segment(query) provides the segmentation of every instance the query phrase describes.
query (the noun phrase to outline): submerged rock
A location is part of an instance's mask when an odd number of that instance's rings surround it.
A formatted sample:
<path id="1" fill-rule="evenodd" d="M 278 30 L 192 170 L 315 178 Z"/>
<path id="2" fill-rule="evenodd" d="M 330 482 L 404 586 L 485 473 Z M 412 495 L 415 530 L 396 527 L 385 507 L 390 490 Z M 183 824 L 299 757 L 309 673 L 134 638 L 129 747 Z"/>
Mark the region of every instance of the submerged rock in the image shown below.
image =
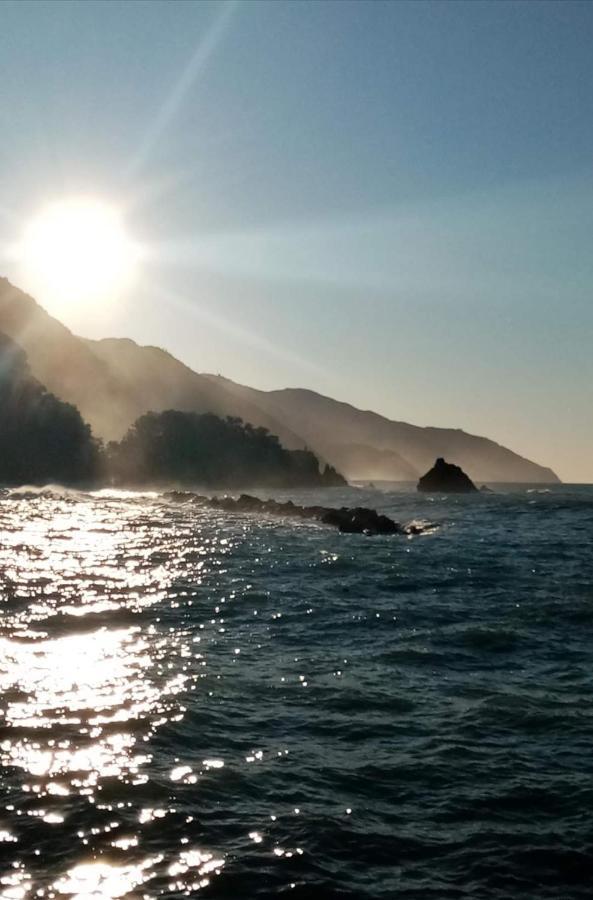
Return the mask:
<path id="1" fill-rule="evenodd" d="M 426 492 L 463 493 L 477 492 L 477 488 L 463 470 L 458 465 L 447 463 L 442 457 L 437 459 L 432 469 L 419 479 L 417 491 Z"/>
<path id="2" fill-rule="evenodd" d="M 409 527 L 403 526 L 386 516 L 372 509 L 361 507 L 350 508 L 346 507 L 336 508 L 320 506 L 299 506 L 290 500 L 283 502 L 272 499 L 263 500 L 252 495 L 242 494 L 237 498 L 228 496 L 210 498 L 188 492 L 171 491 L 163 495 L 170 502 L 197 503 L 213 509 L 221 509 L 227 512 L 246 513 L 256 513 L 312 520 L 337 528 L 340 532 L 372 535 L 389 534 L 419 534 L 424 529 L 415 523 Z"/>

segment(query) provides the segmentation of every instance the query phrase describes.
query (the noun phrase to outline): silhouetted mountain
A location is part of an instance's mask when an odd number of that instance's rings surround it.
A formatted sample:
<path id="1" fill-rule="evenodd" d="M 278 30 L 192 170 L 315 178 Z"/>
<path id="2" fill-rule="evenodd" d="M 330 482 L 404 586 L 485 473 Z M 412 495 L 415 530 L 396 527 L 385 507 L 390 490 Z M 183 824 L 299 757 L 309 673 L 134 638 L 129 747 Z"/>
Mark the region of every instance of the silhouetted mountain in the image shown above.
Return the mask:
<path id="1" fill-rule="evenodd" d="M 212 487 L 242 487 L 249 485 L 276 487 L 335 487 L 347 483 L 330 465 L 320 469 L 318 458 L 310 451 L 284 449 L 276 436 L 261 427 L 254 427 L 236 418 L 223 419 L 210 413 L 200 414 L 172 410 L 159 413 L 148 413 L 138 418 L 120 442 L 111 442 L 106 455 L 75 407 L 58 399 L 31 375 L 24 351 L 10 338 L 0 333 L 0 484 L 75 484 L 112 482 L 133 485 L 160 484 L 200 484 Z"/>
<path id="2" fill-rule="evenodd" d="M 79 484 L 93 480 L 98 473 L 99 448 L 86 424 L 75 407 L 60 400 L 46 390 L 30 373 L 24 352 L 8 337 L 0 332 L 0 484 L 46 484 L 54 481 L 63 484 Z"/>
<path id="3" fill-rule="evenodd" d="M 10 284 L 6 279 L 0 279 L 0 330 L 11 337 L 25 351 L 32 374 L 51 391 L 62 399 L 75 405 L 96 434 L 102 436 L 121 436 L 132 421 L 128 417 L 126 392 L 106 364 L 91 351 L 83 340 L 74 335 L 56 319 L 52 317 L 30 297 Z"/>
<path id="4" fill-rule="evenodd" d="M 132 485 L 160 484 L 197 485 L 237 488 L 252 485 L 272 487 L 331 487 L 345 485 L 345 480 L 329 465 L 320 472 L 318 460 L 313 453 L 302 450 L 288 450 L 282 447 L 277 438 L 262 427 L 255 428 L 235 418 L 222 419 L 212 414 L 198 414 L 170 410 L 159 413 L 147 413 L 138 419 L 120 442 L 111 444 L 108 450 L 108 470 L 117 483 Z"/>
<path id="5" fill-rule="evenodd" d="M 403 480 L 417 479 L 419 472 L 426 470 L 438 456 L 454 458 L 474 480 L 497 482 L 555 482 L 559 480 L 552 470 L 538 465 L 486 438 L 472 435 L 461 430 L 417 426 L 392 420 L 371 411 L 362 411 L 352 406 L 304 389 L 288 389 L 265 392 L 241 386 L 217 376 L 210 376 L 214 381 L 221 382 L 240 399 L 248 399 L 282 422 L 290 422 L 290 426 L 319 454 L 337 465 L 334 455 L 336 447 L 347 447 L 356 444 L 374 448 L 366 462 L 369 473 L 362 475 L 362 459 L 356 459 L 356 477 L 348 466 L 346 457 L 342 457 L 342 472 L 348 477 L 373 478 L 377 451 L 386 451 L 395 455 L 405 462 L 413 474 L 406 474 Z"/>
<path id="6" fill-rule="evenodd" d="M 76 405 L 95 433 L 105 439 L 119 439 L 139 416 L 149 411 L 178 410 L 235 417 L 276 434 L 286 449 L 310 449 L 352 479 L 414 480 L 438 457 L 454 458 L 475 481 L 558 482 L 552 470 L 542 467 L 487 439 L 451 429 L 425 428 L 390 420 L 373 412 L 363 411 L 307 390 L 291 389 L 266 392 L 242 386 L 220 376 L 200 375 L 157 347 L 142 347 L 130 340 L 112 339 L 93 341 L 78 338 L 8 281 L 0 278 L 0 329 L 17 341 L 27 353 L 33 375 L 61 398 Z"/>

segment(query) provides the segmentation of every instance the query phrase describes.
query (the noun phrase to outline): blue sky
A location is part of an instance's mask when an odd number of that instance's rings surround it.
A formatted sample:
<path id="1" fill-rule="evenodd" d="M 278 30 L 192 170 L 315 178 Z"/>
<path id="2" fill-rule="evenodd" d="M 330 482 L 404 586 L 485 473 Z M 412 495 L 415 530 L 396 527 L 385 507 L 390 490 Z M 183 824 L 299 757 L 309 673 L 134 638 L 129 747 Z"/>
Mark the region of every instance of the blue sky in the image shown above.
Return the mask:
<path id="1" fill-rule="evenodd" d="M 564 479 L 593 481 L 593 252 L 593 58 L 593 3 L 430 2 L 64 3 L 54 1 L 0 5 L 0 238 L 8 244 L 35 210 L 56 198 L 84 193 L 107 198 L 124 208 L 129 231 L 150 249 L 136 285 L 115 304 L 52 310 L 75 330 L 89 336 L 124 335 L 164 346 L 199 371 L 214 371 L 258 387 L 305 386 L 414 423 L 461 427 L 493 438 L 555 469 Z M 18 281 L 7 258 L 4 273 Z"/>

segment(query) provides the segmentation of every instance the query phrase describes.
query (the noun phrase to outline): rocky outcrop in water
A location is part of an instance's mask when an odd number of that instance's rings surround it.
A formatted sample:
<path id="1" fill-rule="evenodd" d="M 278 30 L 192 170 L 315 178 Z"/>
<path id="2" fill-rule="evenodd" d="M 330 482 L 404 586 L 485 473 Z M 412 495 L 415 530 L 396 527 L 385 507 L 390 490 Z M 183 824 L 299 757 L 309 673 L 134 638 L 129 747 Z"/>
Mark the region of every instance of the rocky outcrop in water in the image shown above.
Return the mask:
<path id="1" fill-rule="evenodd" d="M 417 487 L 418 491 L 425 492 L 464 493 L 472 493 L 478 490 L 471 480 L 458 465 L 447 463 L 442 457 L 437 459 L 432 469 L 420 478 Z"/>
<path id="2" fill-rule="evenodd" d="M 173 502 L 194 503 L 213 509 L 219 509 L 227 512 L 259 514 L 313 520 L 329 526 L 335 527 L 341 532 L 371 535 L 418 534 L 425 530 L 423 526 L 418 524 L 402 525 L 372 509 L 361 507 L 346 507 L 336 508 L 320 506 L 300 506 L 289 500 L 282 502 L 272 499 L 265 500 L 243 493 L 237 498 L 227 496 L 211 498 L 189 492 L 173 491 L 163 494 L 166 499 Z"/>

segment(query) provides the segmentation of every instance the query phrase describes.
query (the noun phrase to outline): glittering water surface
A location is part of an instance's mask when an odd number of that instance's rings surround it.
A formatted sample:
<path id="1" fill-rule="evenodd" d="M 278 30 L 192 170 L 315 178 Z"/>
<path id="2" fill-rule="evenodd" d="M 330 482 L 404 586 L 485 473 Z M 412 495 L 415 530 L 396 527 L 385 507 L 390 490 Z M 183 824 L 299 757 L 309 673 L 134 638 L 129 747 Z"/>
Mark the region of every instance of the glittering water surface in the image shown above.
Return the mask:
<path id="1" fill-rule="evenodd" d="M 593 853 L 591 757 L 593 742 L 593 489 L 560 487 L 544 493 L 525 489 L 463 498 L 429 498 L 411 492 L 335 491 L 306 496 L 307 502 L 374 506 L 401 521 L 417 519 L 439 523 L 434 532 L 411 538 L 346 536 L 311 522 L 259 519 L 167 503 L 159 494 L 0 491 L 0 755 L 2 767 L 0 826 L 0 899 L 34 898 L 275 897 L 325 898 L 592 897 Z"/>

